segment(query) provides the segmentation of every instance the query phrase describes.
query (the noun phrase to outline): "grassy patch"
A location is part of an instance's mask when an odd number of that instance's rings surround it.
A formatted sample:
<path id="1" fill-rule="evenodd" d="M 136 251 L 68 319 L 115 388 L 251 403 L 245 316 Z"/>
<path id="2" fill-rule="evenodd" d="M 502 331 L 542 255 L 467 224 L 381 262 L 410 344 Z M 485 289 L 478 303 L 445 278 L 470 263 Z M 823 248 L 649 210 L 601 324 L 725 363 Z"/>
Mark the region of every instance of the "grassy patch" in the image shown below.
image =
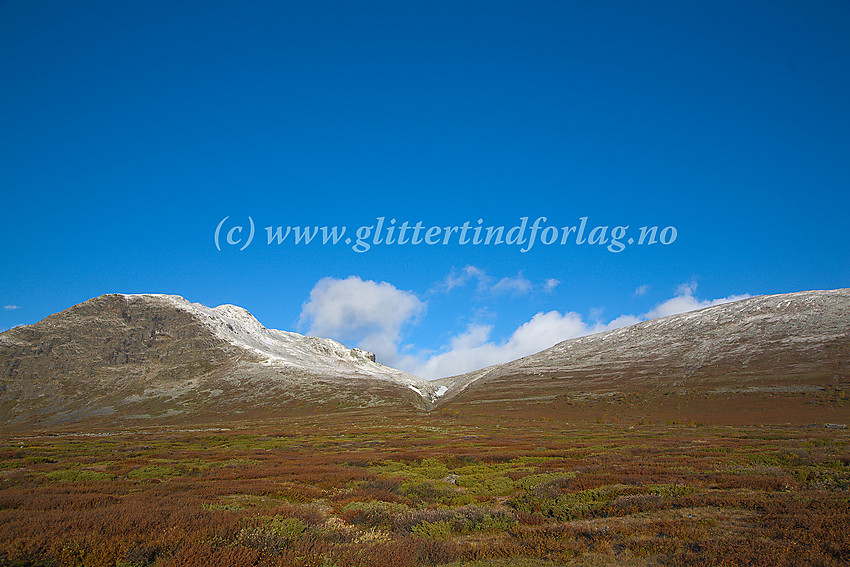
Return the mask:
<path id="1" fill-rule="evenodd" d="M 166 479 L 180 476 L 181 474 L 180 470 L 172 467 L 157 465 L 149 465 L 131 471 L 127 474 L 128 478 L 139 480 L 143 480 Z"/>

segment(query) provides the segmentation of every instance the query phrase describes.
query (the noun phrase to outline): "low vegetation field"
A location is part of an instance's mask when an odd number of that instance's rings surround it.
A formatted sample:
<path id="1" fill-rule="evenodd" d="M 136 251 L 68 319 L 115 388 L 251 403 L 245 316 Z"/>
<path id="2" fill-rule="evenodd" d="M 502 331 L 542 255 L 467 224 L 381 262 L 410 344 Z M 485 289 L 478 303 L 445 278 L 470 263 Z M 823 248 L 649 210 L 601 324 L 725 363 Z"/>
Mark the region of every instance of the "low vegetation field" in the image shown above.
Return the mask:
<path id="1" fill-rule="evenodd" d="M 5 433 L 0 438 L 0 566 L 172 567 L 265 566 L 349 567 L 437 565 L 454 566 L 678 565 L 685 566 L 837 566 L 850 564 L 850 431 L 821 425 L 729 427 L 658 423 L 624 425 L 443 415 L 353 415 L 348 414 L 214 427 Z"/>

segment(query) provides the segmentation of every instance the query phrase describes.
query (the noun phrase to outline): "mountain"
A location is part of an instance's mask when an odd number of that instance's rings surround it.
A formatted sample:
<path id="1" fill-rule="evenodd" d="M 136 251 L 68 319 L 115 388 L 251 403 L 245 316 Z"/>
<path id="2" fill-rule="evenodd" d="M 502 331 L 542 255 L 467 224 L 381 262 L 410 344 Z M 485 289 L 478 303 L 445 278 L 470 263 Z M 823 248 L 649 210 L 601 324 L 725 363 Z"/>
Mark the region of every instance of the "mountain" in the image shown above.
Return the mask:
<path id="1" fill-rule="evenodd" d="M 566 421 L 671 421 L 721 423 L 850 422 L 850 401 L 847 395 L 850 358 L 850 288 L 758 297 L 649 321 L 616 330 L 565 341 L 534 355 L 455 377 L 430 382 L 375 362 L 372 354 L 333 341 L 265 328 L 243 308 L 225 304 L 211 309 L 176 296 L 112 294 L 94 298 L 28 326 L 18 327 L 0 334 L 0 422 L 8 427 L 51 426 L 74 422 L 113 424 L 208 423 L 359 411 L 383 418 L 418 411 L 435 410 L 437 416 L 478 415 L 490 420 L 511 415 Z"/>
<path id="2" fill-rule="evenodd" d="M 657 319 L 606 332 L 565 341 L 534 355 L 433 383 L 448 390 L 438 405 L 443 409 L 466 413 L 520 412 L 564 419 L 668 419 L 733 423 L 850 420 L 850 406 L 847 395 L 850 370 L 850 288 L 757 297 Z"/>
<path id="3" fill-rule="evenodd" d="M 236 417 L 263 414 L 348 410 L 375 407 L 423 409 L 434 400 L 435 387 L 425 380 L 375 362 L 375 356 L 359 349 L 349 349 L 335 341 L 264 328 L 251 314 L 238 306 L 224 305 L 211 309 L 176 296 L 110 294 L 91 299 L 32 325 L 17 327 L 0 334 L 0 423 L 40 423 L 48 425 L 85 419 L 143 421 L 152 418 L 179 419 Z"/>

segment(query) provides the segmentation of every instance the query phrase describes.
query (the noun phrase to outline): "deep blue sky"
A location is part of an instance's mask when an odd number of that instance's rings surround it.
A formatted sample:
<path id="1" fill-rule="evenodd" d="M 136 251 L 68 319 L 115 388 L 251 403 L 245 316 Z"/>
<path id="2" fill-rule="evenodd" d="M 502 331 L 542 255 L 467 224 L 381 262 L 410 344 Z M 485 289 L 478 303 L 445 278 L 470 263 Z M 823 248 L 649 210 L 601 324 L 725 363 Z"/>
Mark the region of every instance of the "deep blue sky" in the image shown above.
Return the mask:
<path id="1" fill-rule="evenodd" d="M 815 2 L 319 2 L 0 2 L 0 184 L 3 206 L 0 212 L 0 329 L 31 322 L 96 295 L 114 291 L 171 293 L 211 306 L 229 302 L 246 307 L 269 327 L 327 333 L 350 344 L 384 345 L 383 359 L 418 370 L 430 355 L 452 351 L 451 342 L 483 328 L 490 333 L 475 345 L 503 348 L 513 332 L 537 313 L 578 314 L 588 330 L 626 314 L 644 318 L 671 298 L 691 297 L 694 306 L 725 297 L 850 286 L 847 222 L 850 152 L 850 4 L 839 0 Z M 631 247 L 615 255 L 598 246 L 538 246 L 526 254 L 507 246 L 378 246 L 360 255 L 347 246 L 266 246 L 263 227 L 283 225 L 369 225 L 379 216 L 445 227 L 483 218 L 486 225 L 514 226 L 523 217 L 545 216 L 556 226 L 575 225 L 582 216 L 594 225 L 676 226 L 679 238 L 669 246 Z M 213 245 L 214 227 L 227 215 L 230 225 L 255 220 L 258 240 L 245 250 Z M 371 299 L 399 320 L 382 329 L 383 311 L 365 313 Z"/>

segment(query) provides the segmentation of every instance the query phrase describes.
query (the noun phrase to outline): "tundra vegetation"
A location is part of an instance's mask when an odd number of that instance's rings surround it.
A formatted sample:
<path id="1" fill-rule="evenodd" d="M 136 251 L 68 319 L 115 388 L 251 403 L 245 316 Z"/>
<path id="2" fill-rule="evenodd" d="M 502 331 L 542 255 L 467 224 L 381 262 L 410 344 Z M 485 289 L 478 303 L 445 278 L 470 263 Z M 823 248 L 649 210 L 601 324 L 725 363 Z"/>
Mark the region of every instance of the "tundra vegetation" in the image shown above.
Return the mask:
<path id="1" fill-rule="evenodd" d="M 831 566 L 850 565 L 850 431 L 823 426 L 713 426 L 689 423 L 571 423 L 552 419 L 529 419 L 508 415 L 488 418 L 436 412 L 425 415 L 347 414 L 293 417 L 265 423 L 233 423 L 224 428 L 198 426 L 8 432 L 0 440 L 0 566 L 172 567 L 269 566 L 348 567 L 439 565 L 452 566 L 680 565 Z"/>

